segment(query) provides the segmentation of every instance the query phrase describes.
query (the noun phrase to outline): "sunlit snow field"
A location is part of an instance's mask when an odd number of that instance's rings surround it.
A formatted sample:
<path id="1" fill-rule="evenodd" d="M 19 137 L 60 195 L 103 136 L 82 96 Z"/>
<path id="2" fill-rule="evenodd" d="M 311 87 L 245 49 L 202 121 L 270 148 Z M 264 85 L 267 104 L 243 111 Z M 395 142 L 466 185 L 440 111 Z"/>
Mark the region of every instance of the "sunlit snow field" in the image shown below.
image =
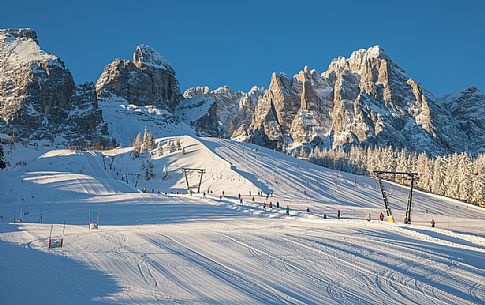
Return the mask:
<path id="1" fill-rule="evenodd" d="M 407 188 L 386 183 L 397 225 L 378 221 L 379 213 L 384 212 L 382 199 L 373 179 L 329 170 L 286 155 L 253 145 L 218 139 L 182 136 L 181 141 L 186 150 L 185 156 L 179 151 L 152 158 L 157 177 L 148 182 L 140 178 L 136 187 L 134 178 L 124 174 L 140 172 L 140 159 L 133 160 L 129 147 L 102 152 L 88 152 L 17 147 L 15 158 L 26 160 L 28 165 L 0 172 L 0 304 L 229 304 L 483 304 L 485 300 L 485 210 L 453 200 L 415 191 L 412 225 L 402 225 L 408 192 Z M 187 195 L 181 167 L 206 169 L 200 194 Z M 61 237 L 64 221 L 66 225 L 63 249 L 47 250 L 47 241 L 52 224 L 54 238 Z M 88 212 L 93 222 L 99 210 L 100 225 L 98 230 L 88 230 Z M 170 179 L 161 181 L 160 176 L 164 166 L 168 168 Z M 198 183 L 198 175 L 192 174 L 189 178 L 191 186 Z M 12 224 L 22 210 L 23 224 Z M 258 191 L 273 192 L 273 196 L 257 196 Z M 431 218 L 436 221 L 437 228 L 430 228 Z M 271 201 L 273 209 L 261 209 Z M 287 206 L 291 209 L 289 217 L 284 213 Z M 342 219 L 336 219 L 337 210 L 341 211 Z M 243 199 L 242 206 L 237 198 L 240 193 Z M 365 221 L 370 213 L 372 221 Z M 139 191 L 146 187 L 147 193 Z"/>

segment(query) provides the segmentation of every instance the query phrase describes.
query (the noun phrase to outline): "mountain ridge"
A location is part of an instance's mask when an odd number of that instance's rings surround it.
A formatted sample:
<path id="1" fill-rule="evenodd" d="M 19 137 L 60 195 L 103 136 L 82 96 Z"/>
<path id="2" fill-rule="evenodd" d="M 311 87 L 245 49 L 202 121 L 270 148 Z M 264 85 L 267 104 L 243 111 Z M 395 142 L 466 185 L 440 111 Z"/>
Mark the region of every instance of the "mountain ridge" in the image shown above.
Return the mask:
<path id="1" fill-rule="evenodd" d="M 162 113 L 167 119 L 167 125 L 184 123 L 202 134 L 250 142 L 278 150 L 311 149 L 316 146 L 331 148 L 355 145 L 368 146 L 391 146 L 436 154 L 459 152 L 482 153 L 485 149 L 485 123 L 479 114 L 483 113 L 485 97 L 478 89 L 472 87 L 439 99 L 412 78 L 379 46 L 356 50 L 347 58 L 340 56 L 330 62 L 326 71 L 319 73 L 307 66 L 291 77 L 283 73 L 272 73 L 268 88 L 253 87 L 250 91 L 245 92 L 224 86 L 211 91 L 208 87 L 192 87 L 182 93 L 173 67 L 154 48 L 141 44 L 135 50 L 132 60 L 116 59 L 105 67 L 95 85 L 75 85 L 71 74 L 58 57 L 44 51 L 39 46 L 36 33 L 33 29 L 0 29 L 0 50 L 4 56 L 0 63 L 0 99 L 1 132 L 14 132 L 23 138 L 31 140 L 63 139 L 64 145 L 78 143 L 107 145 L 114 142 L 106 125 L 113 126 L 100 105 L 118 101 L 124 110 L 131 104 L 135 107 L 157 107 L 156 111 L 148 110 L 155 115 Z M 75 114 L 81 107 L 85 112 L 80 120 Z M 84 127 L 72 128 L 86 121 L 90 121 Z M 80 105 L 80 96 L 84 97 L 84 105 Z M 82 133 L 74 137 L 73 130 Z M 115 139 L 125 143 L 128 139 Z M 153 118 L 160 123 L 160 118 Z"/>

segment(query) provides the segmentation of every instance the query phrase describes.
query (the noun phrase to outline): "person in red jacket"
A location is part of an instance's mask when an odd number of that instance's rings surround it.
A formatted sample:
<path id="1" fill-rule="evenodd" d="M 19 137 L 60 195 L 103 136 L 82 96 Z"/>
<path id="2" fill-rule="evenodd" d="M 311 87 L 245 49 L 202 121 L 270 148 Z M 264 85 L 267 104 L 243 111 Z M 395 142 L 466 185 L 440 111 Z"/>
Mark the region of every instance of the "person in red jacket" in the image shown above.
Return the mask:
<path id="1" fill-rule="evenodd" d="M 432 227 L 435 227 L 436 222 L 434 221 L 436 220 L 432 219 L 431 224 Z"/>
<path id="2" fill-rule="evenodd" d="M 382 222 L 384 219 L 384 214 L 381 212 L 379 217 Z"/>

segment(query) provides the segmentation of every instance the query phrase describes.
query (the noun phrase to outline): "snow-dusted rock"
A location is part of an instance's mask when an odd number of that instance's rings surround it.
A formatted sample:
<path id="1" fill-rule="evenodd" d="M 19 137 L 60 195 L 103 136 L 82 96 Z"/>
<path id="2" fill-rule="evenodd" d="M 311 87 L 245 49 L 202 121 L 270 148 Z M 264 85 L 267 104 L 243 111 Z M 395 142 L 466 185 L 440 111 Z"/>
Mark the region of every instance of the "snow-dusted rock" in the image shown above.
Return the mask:
<path id="1" fill-rule="evenodd" d="M 35 31 L 28 29 L 8 29 L 0 31 L 0 116 L 4 123 L 2 129 L 9 131 L 15 130 L 18 136 L 36 139 L 54 138 L 57 128 L 67 117 L 66 106 L 69 102 L 75 87 L 74 82 L 69 71 L 65 68 L 64 64 L 59 58 L 40 49 Z"/>
<path id="2" fill-rule="evenodd" d="M 254 87 L 247 93 L 240 91 L 233 91 L 229 87 L 225 86 L 210 92 L 208 87 L 195 87 L 187 89 L 183 95 L 185 99 L 176 110 L 177 116 L 200 131 L 207 134 L 216 136 L 231 137 L 239 127 L 245 132 L 249 125 L 259 96 L 263 94 L 264 88 Z M 237 136 L 242 136 L 236 132 Z"/>
<path id="3" fill-rule="evenodd" d="M 106 145 L 110 143 L 106 128 L 100 112 L 97 108 L 97 101 L 93 84 L 76 87 L 70 72 L 58 57 L 42 50 L 38 43 L 36 32 L 31 29 L 7 29 L 0 32 L 0 125 L 2 130 L 9 133 L 15 132 L 17 139 L 34 140 L 47 140 L 66 145 L 90 145 L 99 144 Z"/>
<path id="4" fill-rule="evenodd" d="M 132 104 L 140 106 L 147 105 L 151 105 L 163 108 L 172 111 L 176 108 L 182 97 L 180 93 L 179 84 L 176 78 L 174 70 L 167 61 L 160 56 L 155 50 L 146 45 L 141 45 L 136 48 L 133 57 L 133 61 L 119 59 L 115 59 L 111 64 L 107 65 L 96 83 L 96 89 L 98 98 L 107 98 L 111 96 L 118 96 L 128 101 Z"/>
<path id="5" fill-rule="evenodd" d="M 463 130 L 467 136 L 468 140 L 469 149 L 476 152 L 485 153 L 485 96 L 477 87 L 469 87 L 456 94 L 447 95 L 444 99 L 444 105 L 449 110 L 451 115 L 457 123 L 461 130 Z"/>
<path id="6" fill-rule="evenodd" d="M 466 131 L 459 127 L 441 104 L 436 101 L 432 94 L 407 75 L 379 46 L 354 51 L 349 58 L 339 57 L 331 62 L 327 71 L 320 75 L 307 67 L 290 79 L 284 74 L 273 73 L 269 88 L 259 100 L 250 126 L 246 131 L 246 140 L 270 147 L 283 148 L 290 143 L 332 146 L 359 145 L 389 145 L 436 153 L 443 153 L 471 149 L 476 152 L 477 143 L 471 145 L 466 139 Z M 482 140 L 481 147 L 485 145 Z"/>

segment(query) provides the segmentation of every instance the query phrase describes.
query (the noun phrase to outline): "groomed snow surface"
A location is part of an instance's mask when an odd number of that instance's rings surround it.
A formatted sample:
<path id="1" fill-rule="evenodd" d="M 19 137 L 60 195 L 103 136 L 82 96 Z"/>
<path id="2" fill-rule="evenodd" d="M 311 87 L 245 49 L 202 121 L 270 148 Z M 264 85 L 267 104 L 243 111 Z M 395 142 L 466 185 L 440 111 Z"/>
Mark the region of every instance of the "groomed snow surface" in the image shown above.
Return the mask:
<path id="1" fill-rule="evenodd" d="M 180 139 L 187 153 L 179 151 L 151 157 L 156 176 L 149 182 L 140 177 L 136 187 L 134 175 L 125 176 L 140 171 L 141 159 L 133 159 L 129 147 L 104 152 L 36 149 L 21 147 L 14 148 L 15 158 L 27 160 L 27 165 L 0 172 L 0 304 L 382 304 L 485 304 L 485 210 L 449 199 L 416 192 L 412 225 L 402 225 L 408 189 L 386 183 L 397 224 L 379 222 L 378 215 L 385 210 L 374 180 L 370 178 L 332 171 L 289 156 L 253 145 L 218 139 L 183 136 L 156 140 L 164 141 Z M 201 191 L 207 192 L 206 197 L 201 194 L 187 195 L 181 167 L 206 168 Z M 53 223 L 53 238 L 61 237 L 66 222 L 63 249 L 47 250 L 47 240 Z M 100 211 L 99 230 L 88 230 L 88 211 L 93 222 Z M 160 179 L 163 166 L 169 170 L 169 180 Z M 191 185 L 196 185 L 199 177 L 192 173 L 188 178 Z M 260 191 L 274 193 L 268 198 L 256 195 Z M 12 220 L 20 217 L 22 211 L 23 222 L 15 225 Z M 436 221 L 437 228 L 430 228 L 431 218 Z M 342 219 L 336 219 L 336 210 L 341 210 Z M 271 201 L 273 209 L 261 209 Z M 286 205 L 291 208 L 290 216 L 285 215 Z M 238 194 L 242 194 L 243 204 L 239 203 Z M 369 222 L 365 220 L 369 213 L 373 219 Z M 146 186 L 148 193 L 139 192 Z"/>

